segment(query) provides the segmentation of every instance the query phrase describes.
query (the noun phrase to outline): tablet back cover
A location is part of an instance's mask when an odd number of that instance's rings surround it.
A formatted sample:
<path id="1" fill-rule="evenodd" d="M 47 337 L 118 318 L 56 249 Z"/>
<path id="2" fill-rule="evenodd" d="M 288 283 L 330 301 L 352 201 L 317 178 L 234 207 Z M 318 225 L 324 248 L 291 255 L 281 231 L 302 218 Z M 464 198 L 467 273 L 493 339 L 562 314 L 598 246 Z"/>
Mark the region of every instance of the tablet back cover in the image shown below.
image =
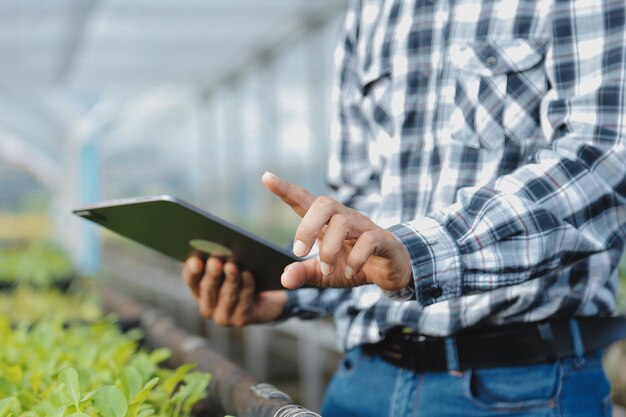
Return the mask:
<path id="1" fill-rule="evenodd" d="M 147 246 L 159 252 L 182 262 L 195 253 L 215 250 L 219 256 L 223 256 L 236 262 L 242 270 L 250 271 L 255 276 L 255 289 L 259 291 L 283 288 L 280 283 L 280 277 L 286 265 L 298 260 L 286 250 L 172 196 L 154 196 L 104 202 L 72 210 L 75 214 L 98 224 L 118 234 Z M 224 253 L 222 247 L 231 250 L 231 254 Z"/>

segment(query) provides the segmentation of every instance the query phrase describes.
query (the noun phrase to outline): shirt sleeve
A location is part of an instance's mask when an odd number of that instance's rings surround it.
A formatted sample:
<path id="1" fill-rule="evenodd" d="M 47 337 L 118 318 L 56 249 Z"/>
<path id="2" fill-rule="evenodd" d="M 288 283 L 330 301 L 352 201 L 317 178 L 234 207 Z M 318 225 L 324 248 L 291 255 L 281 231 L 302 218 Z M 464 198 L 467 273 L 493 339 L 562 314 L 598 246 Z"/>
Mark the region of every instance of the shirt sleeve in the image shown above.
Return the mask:
<path id="1" fill-rule="evenodd" d="M 293 317 L 297 317 L 301 319 L 314 319 L 331 315 L 339 304 L 350 297 L 351 289 L 347 288 L 343 289 L 339 288 L 327 288 L 323 289 L 317 288 L 302 288 L 296 290 L 288 291 L 288 299 L 287 304 L 279 320 Z"/>
<path id="2" fill-rule="evenodd" d="M 348 6 L 335 55 L 335 66 L 337 70 L 332 91 L 333 110 L 330 133 L 330 147 L 327 178 L 334 199 L 367 215 L 373 217 L 380 200 L 378 167 L 371 162 L 369 146 L 369 131 L 361 108 L 362 91 L 357 53 L 357 39 L 359 35 L 359 23 L 361 12 L 361 0 L 351 0 Z M 340 302 L 348 298 L 351 293 L 351 289 L 336 289 L 332 288 L 322 289 L 306 288 L 289 292 L 289 301 L 285 312 L 285 316 L 296 316 L 307 319 L 330 315 Z"/>
<path id="3" fill-rule="evenodd" d="M 415 299 L 423 306 L 455 298 L 471 292 L 487 291 L 558 273 L 565 268 L 580 268 L 581 276 L 591 276 L 588 258 L 599 253 L 609 253 L 616 265 L 621 254 L 625 238 L 626 150 L 624 138 L 626 68 L 625 3 L 604 1 L 602 7 L 577 7 L 578 2 L 555 2 L 552 23 L 552 38 L 549 42 L 545 64 L 550 90 L 543 100 L 542 122 L 548 145 L 534 153 L 528 163 L 482 187 L 463 189 L 453 205 L 422 218 L 393 226 L 389 230 L 409 248 L 414 276 Z"/>

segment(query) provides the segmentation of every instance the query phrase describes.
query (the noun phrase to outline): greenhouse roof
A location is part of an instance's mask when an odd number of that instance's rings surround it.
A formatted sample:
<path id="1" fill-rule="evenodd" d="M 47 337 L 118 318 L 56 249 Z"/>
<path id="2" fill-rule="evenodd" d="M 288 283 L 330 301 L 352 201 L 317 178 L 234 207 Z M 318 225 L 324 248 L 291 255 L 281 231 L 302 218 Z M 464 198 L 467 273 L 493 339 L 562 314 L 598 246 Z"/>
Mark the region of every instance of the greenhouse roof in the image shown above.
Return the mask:
<path id="1" fill-rule="evenodd" d="M 32 174 L 45 184 L 59 183 L 59 166 L 71 151 L 64 144 L 88 139 L 113 120 L 121 126 L 125 116 L 135 120 L 158 107 L 186 96 L 202 97 L 264 63 L 342 12 L 346 2 L 335 0 L 0 0 L 0 161 Z"/>
<path id="2" fill-rule="evenodd" d="M 204 85 L 220 82 L 255 59 L 260 59 L 295 33 L 316 24 L 330 14 L 336 14 L 344 2 L 333 0 L 52 0 L 0 0 L 0 84 L 7 86 L 42 84 L 58 84 L 87 89 L 98 89 L 104 86 L 132 86 L 169 83 L 190 83 Z"/>

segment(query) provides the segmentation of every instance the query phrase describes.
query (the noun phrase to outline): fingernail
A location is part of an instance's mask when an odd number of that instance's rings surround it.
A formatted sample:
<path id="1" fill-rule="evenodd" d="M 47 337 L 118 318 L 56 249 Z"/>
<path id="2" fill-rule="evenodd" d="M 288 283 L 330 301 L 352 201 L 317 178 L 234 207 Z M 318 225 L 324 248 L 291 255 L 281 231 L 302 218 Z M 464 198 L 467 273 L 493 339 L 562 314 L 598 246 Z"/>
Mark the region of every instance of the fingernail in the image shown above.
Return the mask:
<path id="1" fill-rule="evenodd" d="M 262 174 L 262 179 L 278 179 L 278 177 L 274 174 L 268 171 L 265 171 L 263 175 Z"/>
<path id="2" fill-rule="evenodd" d="M 301 257 L 306 256 L 307 252 L 307 249 L 305 243 L 299 240 L 296 240 L 294 244 L 293 251 L 293 253 L 297 256 Z"/>
<path id="3" fill-rule="evenodd" d="M 331 273 L 331 269 L 330 265 L 329 265 L 324 262 L 320 261 L 320 268 L 323 275 L 328 275 Z"/>
<path id="4" fill-rule="evenodd" d="M 211 262 L 212 263 L 208 263 L 208 270 L 211 275 L 217 275 L 217 269 L 213 263 Z"/>
<path id="5" fill-rule="evenodd" d="M 345 277 L 348 279 L 352 279 L 353 275 L 354 275 L 354 271 L 353 270 L 350 266 L 346 266 L 345 269 L 344 274 L 345 272 Z"/>
<path id="6" fill-rule="evenodd" d="M 192 273 L 196 274 L 200 272 L 201 272 L 201 266 L 196 262 L 191 262 L 187 265 L 189 265 L 189 268 Z"/>

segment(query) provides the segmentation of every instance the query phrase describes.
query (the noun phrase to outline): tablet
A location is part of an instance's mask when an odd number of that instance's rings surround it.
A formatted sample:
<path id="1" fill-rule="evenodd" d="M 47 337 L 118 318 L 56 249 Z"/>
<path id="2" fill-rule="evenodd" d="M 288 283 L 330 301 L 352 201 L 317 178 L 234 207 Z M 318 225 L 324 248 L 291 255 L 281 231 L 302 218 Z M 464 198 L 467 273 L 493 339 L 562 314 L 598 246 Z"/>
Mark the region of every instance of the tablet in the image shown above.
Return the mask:
<path id="1" fill-rule="evenodd" d="M 255 289 L 259 291 L 281 289 L 280 277 L 287 265 L 299 260 L 287 250 L 204 211 L 178 198 L 166 195 L 106 201 L 74 209 L 73 213 L 108 229 L 120 235 L 135 241 L 183 263 L 191 254 L 211 255 L 229 259 L 237 263 L 242 270 L 250 271 L 255 276 Z"/>

